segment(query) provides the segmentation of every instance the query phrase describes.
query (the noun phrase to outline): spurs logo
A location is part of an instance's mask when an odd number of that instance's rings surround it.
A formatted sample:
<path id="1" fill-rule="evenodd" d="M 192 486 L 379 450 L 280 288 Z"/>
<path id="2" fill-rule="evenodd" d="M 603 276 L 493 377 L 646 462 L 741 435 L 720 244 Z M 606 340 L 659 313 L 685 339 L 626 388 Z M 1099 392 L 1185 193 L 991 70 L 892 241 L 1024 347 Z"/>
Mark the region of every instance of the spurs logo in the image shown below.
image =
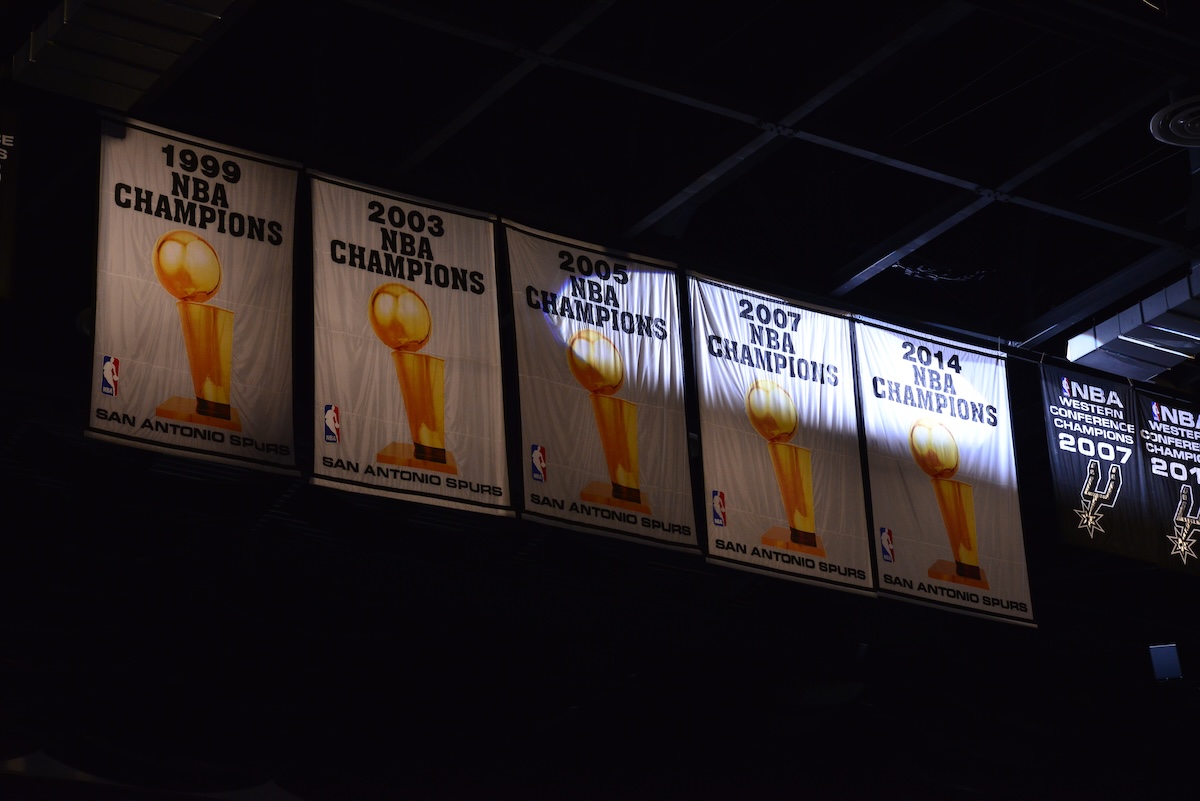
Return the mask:
<path id="1" fill-rule="evenodd" d="M 1110 465 L 1106 485 L 1103 491 L 1097 491 L 1100 475 L 1100 466 L 1098 460 L 1092 459 L 1088 463 L 1087 474 L 1081 492 L 1081 508 L 1073 511 L 1080 517 L 1078 528 L 1087 530 L 1090 538 L 1094 538 L 1095 531 L 1104 532 L 1099 523 L 1102 516 L 1101 507 L 1113 507 L 1118 497 L 1121 485 L 1121 473 L 1120 466 L 1116 464 Z"/>
<path id="2" fill-rule="evenodd" d="M 1180 487 L 1180 499 L 1174 518 L 1174 532 L 1167 537 L 1172 546 L 1171 556 L 1178 555 L 1185 565 L 1188 557 L 1197 558 L 1193 547 L 1196 541 L 1196 534 L 1200 532 L 1200 515 L 1191 515 L 1192 499 L 1192 489 L 1190 485 L 1185 484 Z"/>

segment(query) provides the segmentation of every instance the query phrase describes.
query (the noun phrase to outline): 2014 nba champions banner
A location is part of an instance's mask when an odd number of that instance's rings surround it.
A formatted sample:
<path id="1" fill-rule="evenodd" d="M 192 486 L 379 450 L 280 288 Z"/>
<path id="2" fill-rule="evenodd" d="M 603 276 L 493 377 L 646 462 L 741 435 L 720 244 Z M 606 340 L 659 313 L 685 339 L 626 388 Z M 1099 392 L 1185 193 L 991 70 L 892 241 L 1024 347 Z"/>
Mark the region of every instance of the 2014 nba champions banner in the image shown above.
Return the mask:
<path id="1" fill-rule="evenodd" d="M 496 290 L 494 218 L 315 174 L 311 176 L 313 220 L 314 321 L 314 484 L 496 514 L 512 514 L 505 446 L 498 301 Z"/>
<path id="2" fill-rule="evenodd" d="M 684 548 L 697 548 L 685 419 L 684 374 L 677 277 L 671 266 L 505 223 L 516 333 L 522 438 L 523 513 L 561 524 Z"/>
<path id="3" fill-rule="evenodd" d="M 102 125 L 95 341 L 89 434 L 143 446 L 269 468 L 294 469 L 292 350 L 293 245 L 297 167 L 138 122 L 108 120 Z"/>
<path id="4" fill-rule="evenodd" d="M 1004 355 L 898 328 L 856 321 L 855 326 L 872 510 L 879 546 L 880 591 L 984 615 L 1032 624 L 1033 615 L 1020 514 Z"/>
<path id="5" fill-rule="evenodd" d="M 708 555 L 711 560 L 849 588 L 871 590 L 874 584 L 861 467 L 850 325 L 847 319 L 701 277 L 688 276 L 703 454 L 704 490 L 708 504 Z"/>

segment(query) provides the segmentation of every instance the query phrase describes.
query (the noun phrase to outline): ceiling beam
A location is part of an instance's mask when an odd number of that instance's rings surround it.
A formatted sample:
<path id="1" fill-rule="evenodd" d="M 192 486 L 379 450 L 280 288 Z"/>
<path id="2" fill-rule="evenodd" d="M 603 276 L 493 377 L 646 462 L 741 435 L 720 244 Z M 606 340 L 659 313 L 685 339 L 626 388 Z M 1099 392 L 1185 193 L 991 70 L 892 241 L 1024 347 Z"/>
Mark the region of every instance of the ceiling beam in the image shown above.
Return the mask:
<path id="1" fill-rule="evenodd" d="M 691 212 L 706 197 L 744 170 L 767 149 L 781 144 L 783 136 L 793 132 L 787 131 L 871 71 L 877 69 L 911 45 L 940 33 L 958 22 L 972 11 L 971 6 L 952 0 L 876 51 L 868 58 L 809 98 L 806 102 L 782 118 L 778 127 L 770 126 L 743 147 L 711 168 L 632 226 L 626 233 L 627 238 L 637 236 L 673 213 L 677 213 L 686 205 Z"/>
<path id="2" fill-rule="evenodd" d="M 1131 100 L 1120 100 L 1101 110 L 1097 120 L 1084 126 L 1079 134 L 1016 173 L 993 189 L 976 188 L 982 199 L 973 200 L 949 212 L 946 218 L 917 233 L 912 240 L 894 247 L 885 243 L 896 241 L 895 235 L 835 272 L 835 284 L 829 293 L 834 297 L 844 296 L 897 261 L 997 200 L 1037 210 L 1047 214 L 1150 243 L 1160 247 L 1188 251 L 1188 246 L 1167 239 L 1159 233 L 1104 220 L 1056 205 L 1013 195 L 1015 189 L 1071 155 L 1144 108 L 1158 96 L 1166 97 L 1181 79 L 1173 78 L 1140 93 Z M 919 174 L 962 187 L 968 183 L 961 179 L 948 180 L 936 172 L 926 171 Z M 893 161 L 883 160 L 889 166 L 904 169 L 904 165 Z M 883 255 L 874 257 L 881 250 L 885 251 Z"/>

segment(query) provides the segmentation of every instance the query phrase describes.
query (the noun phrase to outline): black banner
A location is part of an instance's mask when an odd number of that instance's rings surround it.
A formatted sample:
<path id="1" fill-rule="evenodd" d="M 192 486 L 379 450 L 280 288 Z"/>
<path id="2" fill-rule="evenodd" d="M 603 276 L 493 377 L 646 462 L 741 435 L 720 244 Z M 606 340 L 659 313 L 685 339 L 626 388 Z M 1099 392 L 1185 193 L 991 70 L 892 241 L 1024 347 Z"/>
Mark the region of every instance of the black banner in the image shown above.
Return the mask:
<path id="1" fill-rule="evenodd" d="M 1151 562 L 1158 562 L 1155 544 L 1147 532 L 1145 470 L 1138 434 L 1138 416 L 1132 386 L 1086 374 L 1043 365 L 1042 381 L 1051 475 L 1053 484 L 1057 527 L 1068 543 Z"/>
<path id="2" fill-rule="evenodd" d="M 1200 436 L 1200 405 L 1138 391 L 1136 395 L 1139 432 L 1139 446 L 1146 469 L 1145 513 L 1143 519 L 1144 535 L 1152 549 L 1150 557 L 1162 567 L 1200 574 Z"/>

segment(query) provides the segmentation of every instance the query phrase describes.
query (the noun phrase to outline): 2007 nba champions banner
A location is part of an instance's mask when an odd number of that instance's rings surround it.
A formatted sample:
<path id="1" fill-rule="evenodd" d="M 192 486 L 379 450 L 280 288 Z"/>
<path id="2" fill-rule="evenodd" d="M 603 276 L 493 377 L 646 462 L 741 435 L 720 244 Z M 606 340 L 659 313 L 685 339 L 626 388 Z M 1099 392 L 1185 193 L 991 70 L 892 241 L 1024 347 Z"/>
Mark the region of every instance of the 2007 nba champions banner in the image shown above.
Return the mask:
<path id="1" fill-rule="evenodd" d="M 298 171 L 294 166 L 133 121 L 107 121 L 102 125 L 95 339 L 89 434 L 153 448 L 269 468 L 295 469 L 292 360 L 293 235 Z"/>
<path id="2" fill-rule="evenodd" d="M 688 280 L 693 333 L 706 499 L 708 503 L 708 555 L 711 560 L 836 586 L 871 591 L 873 580 L 860 455 L 849 320 L 695 275 Z"/>
<path id="3" fill-rule="evenodd" d="M 697 548 L 684 405 L 684 369 L 676 272 L 672 267 L 505 223 L 517 343 L 522 433 L 523 513 L 561 524 L 679 547 Z"/>
<path id="4" fill-rule="evenodd" d="M 993 617 L 1031 624 L 1033 615 L 1020 514 L 1004 355 L 911 331 L 856 321 L 855 327 L 873 517 L 879 549 L 880 591 Z"/>
<path id="5" fill-rule="evenodd" d="M 493 219 L 485 215 L 429 203 L 321 175 L 312 174 L 314 302 L 314 484 L 496 514 L 512 514 L 506 459 Z"/>

